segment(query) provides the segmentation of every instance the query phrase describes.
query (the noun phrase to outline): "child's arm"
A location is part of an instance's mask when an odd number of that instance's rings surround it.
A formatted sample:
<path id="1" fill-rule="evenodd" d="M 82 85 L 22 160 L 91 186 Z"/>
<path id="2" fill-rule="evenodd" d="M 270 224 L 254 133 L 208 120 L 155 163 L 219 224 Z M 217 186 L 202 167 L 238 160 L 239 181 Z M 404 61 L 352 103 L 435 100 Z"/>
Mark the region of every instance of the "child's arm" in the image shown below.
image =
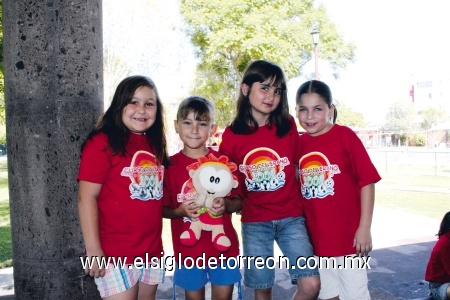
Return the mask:
<path id="1" fill-rule="evenodd" d="M 212 207 L 208 209 L 208 211 L 217 216 L 223 215 L 226 212 L 231 214 L 231 213 L 240 211 L 242 208 L 242 198 L 238 195 L 234 195 L 236 196 L 225 197 L 221 197 L 215 198 Z"/>
<path id="2" fill-rule="evenodd" d="M 186 217 L 190 218 L 193 221 L 197 221 L 199 217 L 199 215 L 198 211 L 201 207 L 195 204 L 193 200 L 189 200 L 184 202 L 179 206 L 180 207 L 174 208 L 170 206 L 164 206 L 163 211 L 163 217 L 165 218 L 172 219 Z"/>
<path id="3" fill-rule="evenodd" d="M 361 216 L 359 226 L 355 234 L 354 241 L 354 245 L 356 248 L 356 255 L 362 255 L 367 256 L 372 247 L 371 226 L 374 206 L 375 190 L 375 184 L 373 183 L 362 187 L 361 192 Z"/>
<path id="4" fill-rule="evenodd" d="M 86 256 L 90 258 L 97 257 L 102 258 L 104 254 L 100 241 L 99 233 L 98 212 L 97 200 L 103 185 L 80 180 L 79 182 L 78 199 L 78 208 L 81 227 L 83 237 L 86 249 Z M 97 262 L 93 262 L 91 270 L 86 266 L 85 272 L 86 274 L 96 278 L 105 276 L 105 269 L 98 266 Z"/>
<path id="5" fill-rule="evenodd" d="M 225 200 L 225 211 L 229 213 L 238 212 L 242 210 L 242 200 L 241 196 L 237 195 L 236 195 L 232 197 L 226 197 Z"/>

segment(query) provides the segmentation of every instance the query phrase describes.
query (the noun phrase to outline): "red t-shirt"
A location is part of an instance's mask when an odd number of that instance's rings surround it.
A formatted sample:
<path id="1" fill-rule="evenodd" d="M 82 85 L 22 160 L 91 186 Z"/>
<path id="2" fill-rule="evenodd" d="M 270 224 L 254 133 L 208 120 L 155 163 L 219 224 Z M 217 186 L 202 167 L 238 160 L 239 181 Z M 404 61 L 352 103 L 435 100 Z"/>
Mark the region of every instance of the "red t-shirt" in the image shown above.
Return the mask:
<path id="1" fill-rule="evenodd" d="M 305 133 L 299 137 L 301 148 L 301 158 L 299 162 L 299 175 L 304 213 L 311 240 L 315 250 L 315 254 L 321 256 L 341 256 L 357 253 L 353 244 L 353 240 L 360 221 L 361 213 L 361 188 L 369 184 L 377 182 L 381 179 L 360 139 L 349 127 L 334 125 L 328 132 L 322 135 L 313 137 Z"/>
<path id="2" fill-rule="evenodd" d="M 211 231 L 206 231 L 202 230 L 200 239 L 195 246 L 190 247 L 180 244 L 180 237 L 183 232 L 188 229 L 191 223 L 190 218 L 177 218 L 171 220 L 172 239 L 174 250 L 175 259 L 179 264 L 179 254 L 182 259 L 189 257 L 195 259 L 204 255 L 206 259 L 213 257 L 219 258 L 221 254 L 225 257 L 236 257 L 239 253 L 239 243 L 237 234 L 233 227 L 230 214 L 224 213 L 222 217 L 225 235 L 230 239 L 231 245 L 227 251 L 222 253 L 213 246 Z M 180 151 L 180 152 L 170 157 L 171 164 L 166 171 L 164 181 L 164 195 L 163 200 L 164 206 L 169 206 L 175 208 L 179 207 L 186 200 L 192 200 L 195 195 L 195 188 L 189 184 L 190 175 L 186 167 L 199 161 L 187 156 Z M 240 194 L 240 187 L 232 190 L 231 195 L 235 195 Z M 210 153 L 219 158 L 220 154 L 214 150 L 210 150 Z M 207 212 L 200 216 L 208 216 Z"/>
<path id="3" fill-rule="evenodd" d="M 428 264 L 426 269 L 425 280 L 440 283 L 450 283 L 450 231 L 448 231 L 443 235 L 442 235 L 436 243 L 432 250 Z"/>
<path id="4" fill-rule="evenodd" d="M 146 135 L 131 134 L 127 148 L 128 154 L 124 156 L 118 155 L 112 156 L 110 150 L 104 150 L 107 146 L 107 136 L 99 133 L 86 143 L 82 153 L 78 177 L 77 179 L 103 185 L 97 202 L 100 239 L 102 248 L 106 256 L 113 257 L 127 257 L 127 262 L 131 263 L 135 257 L 146 258 L 146 253 L 149 261 L 152 257 L 161 257 L 163 249 L 161 236 L 162 230 L 162 200 L 164 167 L 156 163 L 152 148 L 148 145 Z"/>
<path id="5" fill-rule="evenodd" d="M 233 133 L 228 126 L 223 133 L 219 151 L 230 157 L 230 159 L 238 164 L 241 184 L 244 191 L 244 197 L 241 222 L 262 222 L 283 219 L 289 217 L 302 216 L 302 206 L 299 191 L 299 187 L 295 177 L 295 165 L 298 161 L 298 135 L 294 118 L 290 117 L 292 129 L 282 138 L 276 137 L 276 127 L 267 125 L 259 127 L 255 133 L 246 135 Z"/>

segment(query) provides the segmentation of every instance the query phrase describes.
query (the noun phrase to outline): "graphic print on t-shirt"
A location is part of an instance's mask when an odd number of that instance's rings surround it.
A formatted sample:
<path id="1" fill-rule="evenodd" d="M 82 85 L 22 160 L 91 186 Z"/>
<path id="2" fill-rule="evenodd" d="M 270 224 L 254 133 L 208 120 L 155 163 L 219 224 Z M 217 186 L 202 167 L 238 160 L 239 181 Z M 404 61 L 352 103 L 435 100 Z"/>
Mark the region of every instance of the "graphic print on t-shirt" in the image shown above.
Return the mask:
<path id="1" fill-rule="evenodd" d="M 334 181 L 332 177 L 336 174 L 341 173 L 338 166 L 330 163 L 327 157 L 320 152 L 312 152 L 302 156 L 299 162 L 299 176 L 301 184 L 301 193 L 306 199 L 319 198 L 324 198 L 329 195 L 334 195 Z"/>
<path id="2" fill-rule="evenodd" d="M 192 182 L 192 178 L 189 178 L 183 185 L 181 191 L 177 196 L 177 202 L 182 203 L 189 200 L 194 200 L 196 196 L 196 192 L 195 187 L 194 187 Z M 190 218 L 186 217 L 183 217 L 183 221 L 186 222 L 192 222 Z"/>
<path id="3" fill-rule="evenodd" d="M 164 166 L 157 164 L 155 156 L 149 152 L 145 151 L 137 151 L 134 155 L 130 166 L 122 169 L 121 176 L 129 177 L 131 181 L 129 188 L 132 199 L 137 199 L 145 201 L 150 200 L 160 200 L 163 195 L 163 186 Z"/>
<path id="4" fill-rule="evenodd" d="M 284 186 L 286 180 L 285 179 L 284 167 L 290 164 L 289 159 L 285 157 L 281 158 L 274 150 L 264 147 L 257 148 L 249 152 L 245 157 L 242 164 L 239 167 L 239 171 L 245 175 L 245 184 L 248 191 L 274 191 Z"/>
<path id="5" fill-rule="evenodd" d="M 183 185 L 180 193 L 178 194 L 177 195 L 177 202 L 182 203 L 189 200 L 194 200 L 196 195 L 196 191 L 194 186 L 192 182 L 192 178 L 189 178 Z"/>

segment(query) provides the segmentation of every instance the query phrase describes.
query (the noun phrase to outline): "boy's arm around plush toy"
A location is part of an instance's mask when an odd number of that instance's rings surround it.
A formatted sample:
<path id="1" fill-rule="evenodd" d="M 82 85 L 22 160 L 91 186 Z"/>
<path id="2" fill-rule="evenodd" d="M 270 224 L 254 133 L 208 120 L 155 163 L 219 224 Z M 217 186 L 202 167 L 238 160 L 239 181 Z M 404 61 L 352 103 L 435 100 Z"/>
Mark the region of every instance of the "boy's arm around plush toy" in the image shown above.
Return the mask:
<path id="1" fill-rule="evenodd" d="M 232 213 L 241 211 L 242 207 L 242 197 L 239 195 L 237 194 L 231 197 L 225 197 L 225 211 L 231 214 Z"/>
<path id="2" fill-rule="evenodd" d="M 165 218 L 172 219 L 186 217 L 190 218 L 193 222 L 198 220 L 200 215 L 198 211 L 201 207 L 195 204 L 193 200 L 189 200 L 184 202 L 179 206 L 180 207 L 174 208 L 171 206 L 164 206 L 163 209 L 163 217 Z"/>

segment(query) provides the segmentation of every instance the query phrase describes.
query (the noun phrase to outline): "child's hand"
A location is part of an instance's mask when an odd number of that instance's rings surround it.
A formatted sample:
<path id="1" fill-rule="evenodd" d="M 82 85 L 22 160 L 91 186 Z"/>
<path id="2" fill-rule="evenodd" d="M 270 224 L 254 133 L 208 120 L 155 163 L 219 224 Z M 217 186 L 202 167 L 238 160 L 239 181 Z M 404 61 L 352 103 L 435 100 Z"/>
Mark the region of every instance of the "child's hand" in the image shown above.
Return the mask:
<path id="1" fill-rule="evenodd" d="M 101 259 L 105 256 L 103 250 L 101 249 L 96 249 L 98 250 L 90 251 L 86 251 L 86 258 L 92 259 L 90 260 L 95 262 L 92 263 L 92 268 L 89 268 L 89 264 L 86 264 L 85 273 L 87 275 L 97 278 L 105 276 L 106 271 L 104 266 L 103 265 L 101 269 L 98 265 L 97 260 L 96 258 Z"/>
<path id="2" fill-rule="evenodd" d="M 355 234 L 353 246 L 356 247 L 356 254 L 359 255 L 363 256 L 367 256 L 368 254 L 372 249 L 372 241 L 370 229 L 366 229 L 359 227 L 356 232 Z"/>
<path id="3" fill-rule="evenodd" d="M 225 210 L 225 201 L 223 197 L 217 197 L 219 198 L 215 198 L 211 207 L 209 208 L 208 209 L 209 212 L 217 216 L 220 216 L 224 214 Z"/>
<path id="4" fill-rule="evenodd" d="M 198 211 L 201 207 L 199 205 L 195 204 L 194 200 L 190 200 L 183 202 L 177 209 L 182 212 L 179 215 L 187 217 L 191 219 L 191 221 L 198 221 L 200 215 L 198 212 Z"/>

